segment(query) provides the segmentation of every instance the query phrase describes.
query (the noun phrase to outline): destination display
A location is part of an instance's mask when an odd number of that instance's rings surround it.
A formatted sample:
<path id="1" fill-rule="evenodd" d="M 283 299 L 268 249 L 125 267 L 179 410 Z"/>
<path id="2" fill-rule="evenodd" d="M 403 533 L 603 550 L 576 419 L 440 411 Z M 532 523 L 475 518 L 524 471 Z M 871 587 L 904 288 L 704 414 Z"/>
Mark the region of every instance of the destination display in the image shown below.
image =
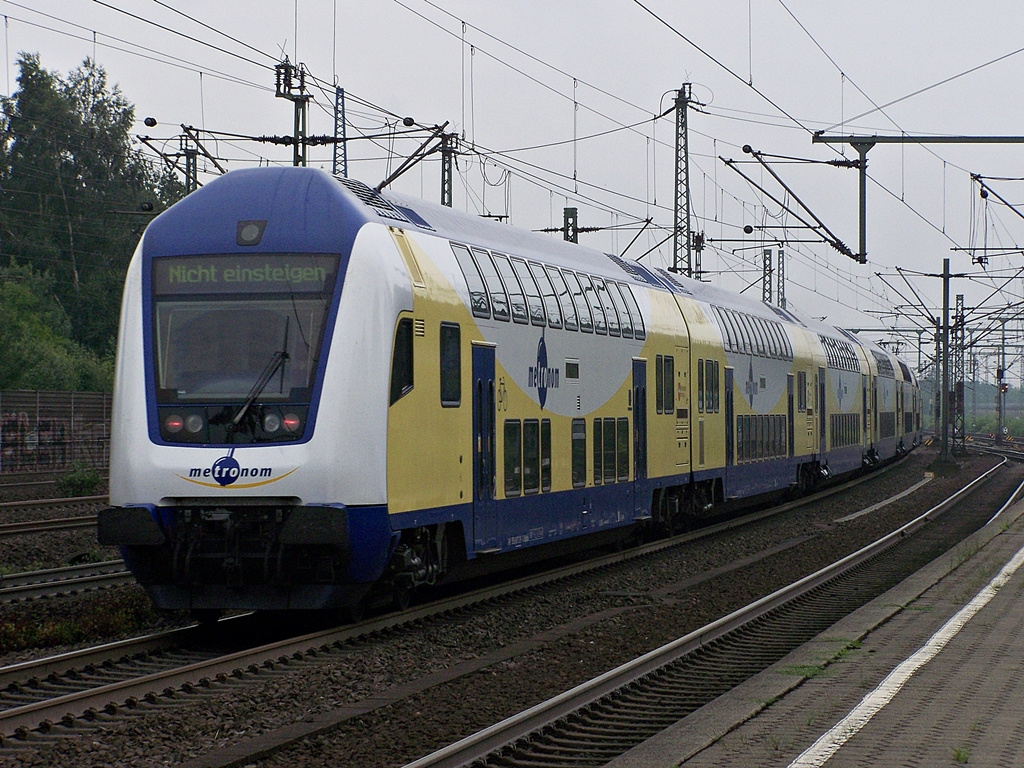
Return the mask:
<path id="1" fill-rule="evenodd" d="M 233 293 L 321 293 L 332 289 L 338 265 L 338 256 L 326 254 L 252 254 L 254 255 L 163 257 L 152 260 L 154 295 L 198 295 Z"/>

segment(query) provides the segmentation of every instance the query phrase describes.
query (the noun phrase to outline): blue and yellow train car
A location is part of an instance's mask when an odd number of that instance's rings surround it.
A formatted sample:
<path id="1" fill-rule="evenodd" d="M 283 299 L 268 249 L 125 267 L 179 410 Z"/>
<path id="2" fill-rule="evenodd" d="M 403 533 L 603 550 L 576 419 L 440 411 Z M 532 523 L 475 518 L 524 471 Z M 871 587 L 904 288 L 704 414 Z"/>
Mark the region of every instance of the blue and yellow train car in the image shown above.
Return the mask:
<path id="1" fill-rule="evenodd" d="M 919 429 L 917 385 L 904 364 L 842 332 L 728 292 L 609 255 L 300 167 L 229 172 L 157 217 L 140 241 L 126 280 L 117 358 L 109 508 L 100 515 L 100 540 L 121 546 L 127 562 L 158 606 L 212 613 L 229 608 L 316 609 L 347 607 L 398 596 L 445 578 L 627 536 L 640 526 L 668 529 L 749 500 L 816 484 L 821 478 L 893 456 Z"/>

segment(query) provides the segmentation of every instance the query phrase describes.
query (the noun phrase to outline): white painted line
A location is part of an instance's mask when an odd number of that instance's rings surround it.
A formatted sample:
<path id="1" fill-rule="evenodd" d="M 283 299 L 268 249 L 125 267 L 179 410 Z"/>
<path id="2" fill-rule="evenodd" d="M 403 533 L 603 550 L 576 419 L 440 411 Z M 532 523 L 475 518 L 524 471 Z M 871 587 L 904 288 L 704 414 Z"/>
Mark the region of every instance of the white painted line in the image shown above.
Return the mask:
<path id="1" fill-rule="evenodd" d="M 793 761 L 788 768 L 819 768 L 862 728 L 894 697 L 908 680 L 925 664 L 937 655 L 948 642 L 994 597 L 996 593 L 1024 563 L 1024 548 L 1021 548 L 993 580 L 929 639 L 925 645 L 894 669 L 876 689 L 865 696 L 857 707 Z"/>
<path id="2" fill-rule="evenodd" d="M 931 481 L 935 476 L 931 473 L 926 473 L 925 478 L 921 481 L 898 494 L 883 501 L 839 519 L 834 522 L 840 523 L 851 521 L 861 516 L 877 510 L 915 491 L 919 488 Z"/>

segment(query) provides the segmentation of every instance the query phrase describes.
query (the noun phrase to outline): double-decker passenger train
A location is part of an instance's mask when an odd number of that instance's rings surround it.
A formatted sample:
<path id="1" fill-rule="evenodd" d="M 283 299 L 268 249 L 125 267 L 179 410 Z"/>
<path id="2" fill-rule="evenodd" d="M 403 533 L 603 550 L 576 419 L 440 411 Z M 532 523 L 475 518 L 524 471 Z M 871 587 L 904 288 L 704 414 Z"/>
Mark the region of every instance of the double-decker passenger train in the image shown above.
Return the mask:
<path id="1" fill-rule="evenodd" d="M 848 473 L 896 456 L 919 443 L 921 400 L 916 378 L 902 361 L 841 329 L 636 262 L 304 168 L 258 168 L 233 171 L 195 192 L 153 220 L 141 240 L 127 274 L 119 333 L 110 466 L 110 508 L 100 515 L 100 540 L 121 546 L 127 563 L 158 607 L 208 614 L 226 609 L 318 609 L 352 607 L 479 567 L 500 568 L 530 555 L 583 546 L 645 526 L 667 528 L 768 494 L 812 487 L 824 476 Z"/>

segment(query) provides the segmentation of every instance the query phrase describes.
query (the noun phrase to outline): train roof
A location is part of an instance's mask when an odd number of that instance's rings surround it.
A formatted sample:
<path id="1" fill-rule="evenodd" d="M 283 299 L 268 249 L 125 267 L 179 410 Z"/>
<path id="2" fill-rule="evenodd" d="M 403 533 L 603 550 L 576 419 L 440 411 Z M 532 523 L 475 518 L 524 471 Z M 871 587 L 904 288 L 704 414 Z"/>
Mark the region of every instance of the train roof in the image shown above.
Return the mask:
<path id="1" fill-rule="evenodd" d="M 534 232 L 389 190 L 379 191 L 357 180 L 336 178 L 318 168 L 266 167 L 233 170 L 178 202 L 151 222 L 145 235 L 150 256 L 216 253 L 248 250 L 246 245 L 236 242 L 239 221 L 264 219 L 288 221 L 288 227 L 267 227 L 261 249 L 290 250 L 298 231 L 305 250 L 332 251 L 351 243 L 359 227 L 374 222 L 419 231 L 450 240 L 550 262 L 563 267 L 641 284 L 708 304 L 730 308 L 800 326 L 819 335 L 840 338 L 889 356 L 879 345 L 790 309 L 784 309 L 705 283 L 552 236 Z M 344 220 L 347 226 L 338 228 L 338 220 Z"/>

